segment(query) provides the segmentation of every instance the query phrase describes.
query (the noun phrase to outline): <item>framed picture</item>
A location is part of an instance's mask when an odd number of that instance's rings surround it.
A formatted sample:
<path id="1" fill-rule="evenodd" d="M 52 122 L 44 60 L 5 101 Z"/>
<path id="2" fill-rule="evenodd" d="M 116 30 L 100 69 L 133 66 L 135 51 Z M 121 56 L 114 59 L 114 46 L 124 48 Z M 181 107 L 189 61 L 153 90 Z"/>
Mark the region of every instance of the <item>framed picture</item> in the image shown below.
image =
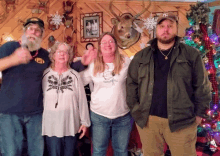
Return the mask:
<path id="1" fill-rule="evenodd" d="M 96 12 L 92 13 L 80 14 L 81 22 L 80 26 L 80 30 L 81 42 L 96 42 L 102 33 L 103 31 L 103 12 Z"/>
<path id="2" fill-rule="evenodd" d="M 154 17 L 154 19 L 156 20 L 156 22 L 159 16 L 162 14 L 166 12 L 152 12 L 152 17 Z M 156 37 L 156 28 L 155 28 L 151 31 L 151 33 L 150 33 L 150 39 L 152 39 Z M 178 11 L 168 11 L 168 12 L 171 12 L 174 14 L 179 18 L 179 16 L 178 16 Z M 166 13 L 167 13 L 167 12 Z"/>

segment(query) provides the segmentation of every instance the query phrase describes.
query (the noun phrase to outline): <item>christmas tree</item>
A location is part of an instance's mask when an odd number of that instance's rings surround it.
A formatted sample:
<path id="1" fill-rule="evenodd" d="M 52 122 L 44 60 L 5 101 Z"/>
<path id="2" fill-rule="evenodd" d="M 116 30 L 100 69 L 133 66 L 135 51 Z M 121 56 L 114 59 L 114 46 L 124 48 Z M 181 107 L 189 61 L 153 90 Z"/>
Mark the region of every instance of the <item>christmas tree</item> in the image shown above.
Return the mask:
<path id="1" fill-rule="evenodd" d="M 198 127 L 197 137 L 198 135 L 197 144 L 197 150 L 200 150 L 205 153 L 212 154 L 216 152 L 220 149 L 220 110 L 219 97 L 218 90 L 220 82 L 220 39 L 218 35 L 213 31 L 212 26 L 209 22 L 209 14 L 210 10 L 207 4 L 199 2 L 195 5 L 191 5 L 190 12 L 186 15 L 189 22 L 190 27 L 186 29 L 186 36 L 183 38 L 186 44 L 195 48 L 199 50 L 207 71 L 209 75 L 209 79 L 212 85 L 212 100 L 210 104 L 210 109 L 206 111 L 210 118 L 206 119 L 202 119 L 202 124 Z"/>

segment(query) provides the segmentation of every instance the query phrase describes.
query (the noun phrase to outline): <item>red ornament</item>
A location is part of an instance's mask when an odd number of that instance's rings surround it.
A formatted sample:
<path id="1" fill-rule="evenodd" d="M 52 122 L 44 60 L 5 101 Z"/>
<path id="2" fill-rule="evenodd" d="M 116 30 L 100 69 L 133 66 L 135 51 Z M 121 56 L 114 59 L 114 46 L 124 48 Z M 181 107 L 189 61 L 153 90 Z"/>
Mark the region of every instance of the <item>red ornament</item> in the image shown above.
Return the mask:
<path id="1" fill-rule="evenodd" d="M 198 43 L 200 40 L 197 36 L 194 40 L 195 43 Z"/>
<path id="2" fill-rule="evenodd" d="M 218 85 L 216 79 L 216 69 L 214 65 L 213 54 L 213 49 L 211 41 L 208 36 L 207 29 L 206 25 L 202 24 L 200 24 L 200 30 L 201 30 L 203 34 L 203 38 L 205 41 L 205 48 L 210 51 L 205 55 L 208 57 L 209 63 L 211 67 L 211 70 L 207 72 L 209 72 L 210 73 L 209 78 L 212 84 L 213 92 L 214 90 L 215 94 L 213 94 L 213 98 L 212 99 L 214 100 L 212 100 L 214 104 L 218 104 L 219 103 L 218 92 Z"/>
<path id="3" fill-rule="evenodd" d="M 211 127 L 213 130 L 217 128 L 217 126 L 214 122 L 213 124 L 212 122 Z"/>

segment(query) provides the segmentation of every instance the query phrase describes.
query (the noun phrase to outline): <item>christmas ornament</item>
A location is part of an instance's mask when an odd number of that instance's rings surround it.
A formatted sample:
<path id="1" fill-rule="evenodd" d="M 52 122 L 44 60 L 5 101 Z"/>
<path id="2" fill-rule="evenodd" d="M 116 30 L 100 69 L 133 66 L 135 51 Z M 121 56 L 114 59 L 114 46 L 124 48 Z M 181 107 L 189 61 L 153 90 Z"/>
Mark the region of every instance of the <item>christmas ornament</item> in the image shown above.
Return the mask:
<path id="1" fill-rule="evenodd" d="M 62 20 L 63 16 L 59 15 L 57 11 L 55 14 L 51 14 L 49 18 L 49 22 L 48 20 L 50 26 L 51 25 L 56 26 L 51 28 L 53 29 L 51 30 L 57 30 L 62 23 L 63 25 Z"/>
<path id="2" fill-rule="evenodd" d="M 210 147 L 209 147 L 212 152 L 215 152 L 216 151 L 218 146 L 216 144 L 215 140 L 213 138 L 210 142 Z"/>
<path id="3" fill-rule="evenodd" d="M 212 115 L 211 116 L 212 119 L 214 120 L 218 118 L 219 116 L 218 112 L 214 111 Z"/>
<path id="4" fill-rule="evenodd" d="M 146 47 L 145 44 L 146 43 L 140 43 L 140 48 L 143 49 Z"/>
<path id="5" fill-rule="evenodd" d="M 144 22 L 144 28 L 146 28 L 150 33 L 155 27 L 156 29 L 157 21 L 154 17 L 150 17 L 148 18 L 143 20 Z"/>
<path id="6" fill-rule="evenodd" d="M 218 126 L 214 123 L 213 124 L 212 122 L 211 127 L 214 131 L 217 127 Z"/>
<path id="7" fill-rule="evenodd" d="M 196 37 L 194 40 L 195 43 L 199 43 L 200 41 L 199 37 Z"/>

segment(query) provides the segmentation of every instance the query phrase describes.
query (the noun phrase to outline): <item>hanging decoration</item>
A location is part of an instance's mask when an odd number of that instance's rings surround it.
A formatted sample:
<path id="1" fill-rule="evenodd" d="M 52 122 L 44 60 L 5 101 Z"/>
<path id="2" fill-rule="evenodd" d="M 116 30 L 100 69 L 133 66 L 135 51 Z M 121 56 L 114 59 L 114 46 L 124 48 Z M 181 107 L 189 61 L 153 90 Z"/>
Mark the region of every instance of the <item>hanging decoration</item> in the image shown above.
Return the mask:
<path id="1" fill-rule="evenodd" d="M 156 28 L 157 22 L 157 21 L 154 17 L 150 17 L 148 18 L 143 20 L 144 22 L 144 27 L 142 28 L 146 28 L 149 32 L 149 33 Z"/>
<path id="2" fill-rule="evenodd" d="M 48 52 L 51 52 L 51 48 L 56 42 L 56 40 L 54 36 L 52 34 L 50 37 L 49 35 L 48 42 Z"/>
<path id="3" fill-rule="evenodd" d="M 16 6 L 15 8 L 16 2 L 16 0 L 2 0 L 6 2 L 5 3 L 6 10 L 9 14 L 10 10 L 15 10 Z"/>
<path id="4" fill-rule="evenodd" d="M 6 1 L 2 1 L 1 4 L 0 9 L 1 7 L 0 11 L 1 9 L 0 14 L 0 24 L 4 22 L 8 16 L 7 7 L 6 3 L 4 2 Z"/>
<path id="5" fill-rule="evenodd" d="M 44 10 L 45 13 L 49 13 L 49 0 L 38 0 L 38 3 L 31 3 L 26 7 L 29 9 L 31 9 L 32 14 L 39 14 L 43 12 Z"/>
<path id="6" fill-rule="evenodd" d="M 64 31 L 63 35 L 64 34 L 63 38 L 64 42 L 66 42 L 68 44 L 72 43 L 73 39 L 73 33 L 75 33 L 75 29 L 73 27 L 69 28 L 71 29 L 71 33 L 67 33 L 66 30 L 67 30 L 65 26 Z"/>
<path id="7" fill-rule="evenodd" d="M 73 26 L 73 16 L 69 16 L 66 14 L 64 14 L 63 17 L 62 22 L 63 22 L 65 27 L 68 28 L 74 27 Z"/>
<path id="8" fill-rule="evenodd" d="M 58 29 L 59 29 L 60 25 L 63 24 L 62 21 L 63 16 L 59 15 L 57 11 L 55 14 L 51 14 L 50 17 L 49 15 L 47 20 L 49 24 L 48 27 L 49 29 L 54 31 Z"/>
<path id="9" fill-rule="evenodd" d="M 146 47 L 145 44 L 146 43 L 140 43 L 140 48 L 143 49 Z"/>
<path id="10" fill-rule="evenodd" d="M 121 15 L 116 15 L 118 14 L 114 12 L 112 8 L 113 4 L 113 0 L 111 0 L 109 5 L 109 9 L 112 14 L 116 18 L 112 18 L 111 21 L 112 25 L 113 24 L 112 32 L 114 35 L 117 41 L 119 48 L 123 49 L 127 49 L 129 48 L 136 43 L 137 43 L 140 38 L 141 34 L 141 29 L 139 25 L 140 24 L 144 22 L 137 18 L 139 17 L 149 9 L 151 5 L 151 0 L 148 0 L 148 4 L 145 8 L 145 4 L 144 0 L 142 1 L 143 3 L 143 7 L 138 14 L 134 15 L 134 16 L 130 13 L 124 13 Z"/>
<path id="11" fill-rule="evenodd" d="M 76 2 L 70 1 L 72 0 L 66 0 L 68 1 L 63 1 L 63 4 L 64 14 L 71 14 L 73 10 L 73 7 Z"/>

